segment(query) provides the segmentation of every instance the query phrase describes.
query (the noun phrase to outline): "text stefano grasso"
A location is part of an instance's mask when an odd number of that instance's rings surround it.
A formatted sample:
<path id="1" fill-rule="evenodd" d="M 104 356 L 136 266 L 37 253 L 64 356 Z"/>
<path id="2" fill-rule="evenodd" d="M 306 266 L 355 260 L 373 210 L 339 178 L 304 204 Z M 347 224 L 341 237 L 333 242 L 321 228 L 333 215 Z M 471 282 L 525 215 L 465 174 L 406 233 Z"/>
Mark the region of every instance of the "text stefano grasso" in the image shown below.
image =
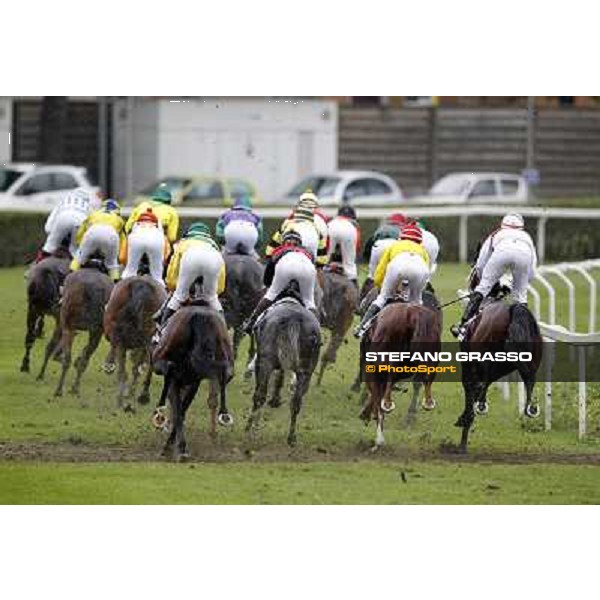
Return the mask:
<path id="1" fill-rule="evenodd" d="M 454 361 L 459 362 L 529 362 L 533 360 L 532 352 L 501 351 L 491 352 L 468 352 L 464 351 L 450 352 L 446 351 L 438 352 L 404 352 L 382 351 L 369 351 L 365 353 L 365 361 L 370 362 L 450 362 Z"/>

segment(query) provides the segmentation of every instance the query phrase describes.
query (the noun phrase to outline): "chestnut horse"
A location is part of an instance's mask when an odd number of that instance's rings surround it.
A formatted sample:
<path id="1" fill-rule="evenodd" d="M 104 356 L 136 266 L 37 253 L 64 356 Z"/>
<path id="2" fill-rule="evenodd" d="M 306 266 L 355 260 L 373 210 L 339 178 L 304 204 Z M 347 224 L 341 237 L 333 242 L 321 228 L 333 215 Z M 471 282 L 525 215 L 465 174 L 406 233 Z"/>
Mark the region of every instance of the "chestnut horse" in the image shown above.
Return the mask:
<path id="1" fill-rule="evenodd" d="M 134 389 L 143 366 L 147 365 L 142 390 L 136 401 L 141 404 L 146 404 L 150 401 L 149 392 L 152 374 L 150 343 L 156 327 L 153 316 L 166 299 L 166 290 L 149 276 L 135 276 L 123 280 L 116 284 L 111 294 L 104 316 L 104 333 L 111 345 L 111 356 L 115 356 L 118 364 L 118 380 L 119 386 L 117 399 L 119 408 L 123 408 L 123 399 Z M 131 391 L 128 386 L 126 366 L 127 351 L 131 360 L 132 382 Z M 124 408 L 132 411 L 132 406 L 128 404 Z"/>
<path id="2" fill-rule="evenodd" d="M 408 352 L 425 349 L 430 352 L 438 352 L 441 346 L 441 320 L 439 311 L 423 305 L 401 302 L 388 304 L 379 314 L 373 326 L 361 339 L 361 357 L 369 350 L 381 350 L 399 352 Z M 377 423 L 374 451 L 385 443 L 383 429 L 385 415 L 395 409 L 391 396 L 394 383 L 401 379 L 407 379 L 417 383 L 424 384 L 425 392 L 424 408 L 431 409 L 435 406 L 431 390 L 435 375 L 425 373 L 413 374 L 378 372 L 369 376 L 368 385 L 369 397 L 363 407 L 360 416 L 366 423 L 373 418 Z M 438 363 L 430 363 L 433 367 Z"/>

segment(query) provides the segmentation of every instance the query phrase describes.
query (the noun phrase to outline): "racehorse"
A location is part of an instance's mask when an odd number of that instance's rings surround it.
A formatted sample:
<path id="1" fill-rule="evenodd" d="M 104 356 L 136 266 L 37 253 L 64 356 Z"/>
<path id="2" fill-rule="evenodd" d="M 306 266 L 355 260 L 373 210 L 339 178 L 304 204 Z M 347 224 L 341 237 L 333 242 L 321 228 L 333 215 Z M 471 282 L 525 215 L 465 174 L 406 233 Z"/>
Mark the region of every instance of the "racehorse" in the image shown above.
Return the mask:
<path id="1" fill-rule="evenodd" d="M 292 285 L 284 291 L 271 307 L 267 309 L 257 323 L 255 330 L 257 353 L 255 368 L 255 386 L 252 411 L 247 422 L 246 431 L 252 434 L 256 429 L 262 408 L 266 400 L 271 374 L 276 374 L 273 396 L 269 404 L 278 405 L 277 399 L 281 391 L 285 372 L 292 372 L 295 376 L 295 384 L 290 405 L 291 413 L 290 424 L 287 441 L 291 447 L 296 444 L 296 424 L 304 396 L 308 390 L 313 372 L 318 362 L 321 343 L 321 338 L 319 322 L 313 314 L 303 306 Z"/>
<path id="2" fill-rule="evenodd" d="M 152 374 L 150 344 L 155 328 L 153 316 L 166 299 L 166 290 L 149 276 L 136 276 L 122 280 L 114 287 L 105 311 L 103 325 L 105 335 L 111 345 L 111 355 L 116 357 L 118 365 L 118 377 L 119 389 L 117 398 L 119 407 L 123 409 L 123 400 L 129 393 L 126 368 L 126 354 L 130 352 L 132 372 L 132 390 L 134 390 L 143 365 L 147 365 L 142 390 L 136 401 L 141 404 L 146 404 L 150 401 L 149 390 Z M 124 408 L 132 411 L 132 406 L 128 405 Z"/>
<path id="3" fill-rule="evenodd" d="M 184 434 L 184 425 L 186 413 L 196 394 L 201 381 L 205 379 L 210 379 L 210 390 L 208 402 L 211 413 L 211 437 L 216 437 L 216 423 L 229 427 L 234 422 L 227 408 L 226 395 L 226 386 L 233 377 L 234 363 L 232 346 L 224 319 L 213 309 L 209 307 L 201 300 L 194 300 L 192 305 L 181 307 L 170 319 L 152 356 L 153 365 L 157 373 L 164 375 L 164 382 L 160 400 L 153 419 L 155 426 L 165 429 L 166 419 L 161 411 L 168 396 L 171 410 L 171 430 L 162 452 L 166 457 L 175 449 L 175 459 L 184 460 L 188 457 L 187 446 Z M 217 416 L 217 398 L 220 394 L 218 417 Z"/>
<path id="4" fill-rule="evenodd" d="M 70 366 L 73 340 L 77 331 L 88 331 L 88 342 L 75 362 L 76 371 L 76 377 L 70 392 L 78 394 L 82 375 L 85 370 L 92 355 L 98 346 L 102 336 L 104 311 L 113 287 L 113 283 L 106 273 L 99 269 L 94 259 L 79 270 L 69 274 L 65 280 L 60 311 L 60 337 L 57 343 L 47 350 L 42 369 L 38 378 L 43 379 L 49 358 L 57 352 L 61 352 L 62 369 L 57 387 L 55 391 L 55 396 L 62 396 L 66 374 Z"/>
<path id="5" fill-rule="evenodd" d="M 320 385 L 325 371 L 328 365 L 336 362 L 337 352 L 343 341 L 353 321 L 354 313 L 358 300 L 358 291 L 355 285 L 344 275 L 331 269 L 323 274 L 323 293 L 324 321 L 323 326 L 331 331 L 329 343 L 322 357 L 317 383 Z"/>
<path id="6" fill-rule="evenodd" d="M 21 372 L 30 372 L 30 354 L 36 338 L 41 337 L 44 323 L 44 317 L 48 315 L 53 317 L 55 322 L 54 332 L 48 345 L 56 344 L 58 337 L 59 303 L 60 297 L 60 288 L 69 272 L 70 255 L 66 249 L 60 247 L 53 255 L 32 266 L 27 275 L 27 297 L 28 301 L 27 318 L 27 330 L 25 340 L 25 352 L 20 368 Z"/>
<path id="7" fill-rule="evenodd" d="M 397 302 L 388 305 L 379 313 L 373 326 L 361 339 L 361 357 L 369 350 L 385 349 L 387 351 L 411 352 L 425 349 L 429 352 L 439 352 L 441 341 L 441 319 L 438 311 L 424 305 L 401 302 Z M 424 408 L 430 410 L 436 407 L 431 390 L 436 373 L 421 373 L 413 374 L 377 372 L 371 375 L 368 382 L 369 397 L 359 415 L 366 422 L 372 419 L 377 421 L 376 439 L 374 449 L 378 448 L 384 444 L 383 428 L 385 415 L 393 410 L 395 406 L 391 398 L 393 386 L 396 381 L 409 378 L 416 382 L 424 385 L 425 393 Z M 428 360 L 428 365 L 436 366 L 437 362 Z"/>
<path id="8" fill-rule="evenodd" d="M 542 359 L 542 339 L 536 319 L 524 304 L 510 304 L 491 298 L 483 306 L 480 313 L 468 324 L 465 338 L 461 343 L 461 351 L 477 351 L 490 350 L 497 351 L 524 350 L 532 352 L 532 360 L 527 362 L 479 362 L 471 361 L 462 363 L 462 382 L 465 399 L 465 408 L 454 425 L 463 429 L 459 448 L 462 453 L 467 453 L 468 435 L 476 414 L 486 414 L 488 410 L 486 397 L 488 388 L 491 384 L 515 371 L 518 372 L 525 386 L 526 396 L 525 415 L 531 418 L 539 417 L 539 406 L 532 401 L 532 394 L 536 379 L 536 374 Z"/>
<path id="9" fill-rule="evenodd" d="M 242 326 L 252 313 L 265 291 L 263 281 L 264 267 L 260 262 L 250 255 L 238 254 L 225 254 L 224 258 L 226 266 L 226 287 L 221 299 L 228 328 L 233 329 L 233 344 L 234 356 L 236 360 L 240 343 L 244 334 Z M 251 335 L 248 357 L 248 363 L 255 354 L 254 339 Z"/>

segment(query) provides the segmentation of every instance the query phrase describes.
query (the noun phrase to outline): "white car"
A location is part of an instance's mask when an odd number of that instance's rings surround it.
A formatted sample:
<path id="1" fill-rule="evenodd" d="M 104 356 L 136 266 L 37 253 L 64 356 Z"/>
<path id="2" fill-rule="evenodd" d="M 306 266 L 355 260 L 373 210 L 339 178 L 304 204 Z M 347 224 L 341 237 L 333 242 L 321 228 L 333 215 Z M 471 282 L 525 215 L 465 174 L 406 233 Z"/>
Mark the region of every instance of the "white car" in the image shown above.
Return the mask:
<path id="1" fill-rule="evenodd" d="M 397 205 L 403 202 L 403 194 L 394 180 L 384 174 L 370 171 L 338 171 L 331 174 L 313 175 L 304 179 L 292 188 L 280 202 L 287 204 L 295 204 L 302 193 L 310 189 L 317 195 L 322 206 L 339 206 L 345 203 L 355 206 Z"/>
<path id="2" fill-rule="evenodd" d="M 7 207 L 22 208 L 35 207 L 50 208 L 56 205 L 73 189 L 81 187 L 97 192 L 98 188 L 91 185 L 85 168 L 72 166 L 58 165 L 40 165 L 16 163 L 0 164 L 0 207 Z"/>
<path id="3" fill-rule="evenodd" d="M 521 175 L 488 172 L 490 173 L 454 173 L 446 175 L 434 184 L 427 195 L 411 198 L 407 201 L 425 204 L 461 204 L 470 203 L 474 204 L 497 203 L 526 203 L 529 198 L 529 191 L 527 181 Z"/>

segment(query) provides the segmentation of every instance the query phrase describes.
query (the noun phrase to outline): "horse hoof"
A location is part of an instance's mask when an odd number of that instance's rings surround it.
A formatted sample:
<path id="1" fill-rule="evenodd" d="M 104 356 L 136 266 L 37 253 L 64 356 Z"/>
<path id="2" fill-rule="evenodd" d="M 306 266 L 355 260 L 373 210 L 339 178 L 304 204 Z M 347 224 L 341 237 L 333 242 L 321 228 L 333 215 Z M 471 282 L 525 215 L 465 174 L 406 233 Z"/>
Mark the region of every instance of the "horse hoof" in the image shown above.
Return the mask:
<path id="1" fill-rule="evenodd" d="M 168 419 L 163 408 L 156 408 L 152 417 L 152 423 L 154 427 L 158 430 L 163 430 L 167 427 Z"/>
<path id="2" fill-rule="evenodd" d="M 232 416 L 228 413 L 222 413 L 220 414 L 219 414 L 217 419 L 219 424 L 226 427 L 232 426 L 234 421 Z"/>
<path id="3" fill-rule="evenodd" d="M 436 407 L 436 403 L 435 399 L 431 398 L 430 400 L 424 399 L 423 398 L 422 404 L 422 408 L 427 411 L 430 411 L 435 409 Z"/>
<path id="4" fill-rule="evenodd" d="M 143 393 L 139 395 L 136 402 L 142 405 L 147 405 L 150 401 L 150 397 L 149 393 Z"/>
<path id="5" fill-rule="evenodd" d="M 385 413 L 388 414 L 394 411 L 396 407 L 394 402 L 392 401 L 388 404 L 384 401 L 382 401 L 380 405 L 381 410 Z"/>
<path id="6" fill-rule="evenodd" d="M 41 382 L 45 381 L 44 380 L 44 376 L 43 375 L 39 375 L 36 377 L 36 381 Z"/>
<path id="7" fill-rule="evenodd" d="M 123 412 L 126 413 L 134 414 L 135 412 L 135 408 L 130 404 L 128 403 L 123 406 Z"/>
<path id="8" fill-rule="evenodd" d="M 54 397 L 61 397 L 63 396 L 63 392 L 61 390 L 57 390 L 56 392 L 55 390 Z"/>
<path id="9" fill-rule="evenodd" d="M 75 396 L 79 396 L 79 389 L 77 388 L 73 388 L 72 386 L 69 391 L 70 394 Z"/>
<path id="10" fill-rule="evenodd" d="M 20 368 L 20 372 L 24 373 L 28 373 L 30 372 L 30 368 L 28 364 L 22 364 Z"/>
<path id="11" fill-rule="evenodd" d="M 190 454 L 187 452 L 182 452 L 177 455 L 177 462 L 182 463 L 187 462 L 190 458 Z"/>
<path id="12" fill-rule="evenodd" d="M 106 374 L 111 374 L 115 371 L 116 367 L 116 363 L 103 363 L 101 367 L 101 370 Z"/>
<path id="13" fill-rule="evenodd" d="M 296 436 L 294 435 L 292 436 L 288 436 L 287 442 L 290 447 L 292 447 L 296 446 L 297 440 Z"/>
<path id="14" fill-rule="evenodd" d="M 279 408 L 282 404 L 282 402 L 280 398 L 273 398 L 275 399 L 271 399 L 268 403 L 268 406 L 271 408 Z"/>
<path id="15" fill-rule="evenodd" d="M 530 418 L 538 418 L 540 414 L 540 409 L 538 405 L 530 405 L 532 404 L 525 406 L 525 415 Z"/>
<path id="16" fill-rule="evenodd" d="M 482 416 L 487 415 L 489 411 L 488 403 L 486 402 L 480 402 L 478 403 L 474 403 L 474 411 L 476 415 Z"/>

